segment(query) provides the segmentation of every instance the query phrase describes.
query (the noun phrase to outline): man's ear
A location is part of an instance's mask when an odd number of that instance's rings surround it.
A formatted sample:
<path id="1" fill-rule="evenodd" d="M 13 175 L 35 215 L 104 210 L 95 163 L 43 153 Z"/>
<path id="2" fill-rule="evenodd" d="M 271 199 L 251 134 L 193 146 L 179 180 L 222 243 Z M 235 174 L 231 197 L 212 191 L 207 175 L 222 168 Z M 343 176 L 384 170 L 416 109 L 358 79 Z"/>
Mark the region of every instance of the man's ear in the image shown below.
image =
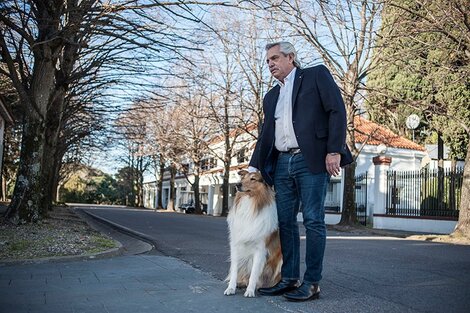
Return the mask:
<path id="1" fill-rule="evenodd" d="M 294 63 L 295 58 L 293 53 L 289 53 L 291 54 L 288 54 L 290 60 L 290 62 L 291 60 L 293 65 Z"/>
<path id="2" fill-rule="evenodd" d="M 246 170 L 241 170 L 238 172 L 238 176 L 239 175 L 243 178 L 247 173 L 248 175 L 248 171 Z"/>

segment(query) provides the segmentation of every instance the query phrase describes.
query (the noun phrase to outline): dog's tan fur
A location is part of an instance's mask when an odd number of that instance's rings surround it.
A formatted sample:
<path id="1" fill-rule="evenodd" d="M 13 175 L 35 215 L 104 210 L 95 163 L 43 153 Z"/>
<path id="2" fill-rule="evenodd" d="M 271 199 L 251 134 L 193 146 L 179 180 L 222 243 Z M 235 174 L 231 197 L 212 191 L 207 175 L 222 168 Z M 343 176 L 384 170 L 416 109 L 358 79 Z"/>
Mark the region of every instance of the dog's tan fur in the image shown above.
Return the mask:
<path id="1" fill-rule="evenodd" d="M 234 209 L 238 208 L 241 198 L 247 196 L 253 200 L 254 204 L 255 211 L 258 212 L 262 209 L 270 204 L 274 201 L 274 191 L 267 185 L 259 172 L 249 173 L 243 170 L 239 172 L 241 179 L 242 188 L 237 193 L 235 198 L 235 202 Z"/>
<path id="2" fill-rule="evenodd" d="M 271 187 L 265 183 L 260 173 L 249 173 L 245 171 L 240 171 L 241 181 L 241 187 L 236 196 L 228 218 L 231 250 L 231 273 L 227 278 L 230 282 L 225 294 L 235 294 L 235 282 L 231 280 L 236 277 L 236 285 L 240 287 L 247 286 L 246 297 L 253 297 L 255 287 L 270 287 L 276 284 L 280 279 L 280 270 L 282 263 L 282 257 L 277 222 L 277 215 L 275 206 L 274 193 Z M 252 262 L 256 253 L 263 250 L 265 254 L 262 258 L 262 263 L 257 263 L 261 266 L 256 270 L 256 262 Z M 251 277 L 254 270 L 256 278 Z M 259 247 L 259 249 L 253 250 L 253 247 Z M 236 260 L 232 254 L 237 255 Z M 233 269 L 237 271 L 232 273 Z M 253 280 L 250 285 L 250 279 Z"/>

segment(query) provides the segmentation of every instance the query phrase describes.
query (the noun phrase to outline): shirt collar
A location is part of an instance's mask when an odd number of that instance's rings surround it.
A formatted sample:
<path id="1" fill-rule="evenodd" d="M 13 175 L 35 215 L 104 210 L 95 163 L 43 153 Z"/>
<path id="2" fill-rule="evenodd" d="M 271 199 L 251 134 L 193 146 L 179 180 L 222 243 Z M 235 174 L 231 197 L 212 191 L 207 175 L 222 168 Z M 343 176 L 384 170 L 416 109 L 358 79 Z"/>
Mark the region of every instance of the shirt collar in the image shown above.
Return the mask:
<path id="1" fill-rule="evenodd" d="M 292 82 L 295 77 L 296 69 L 298 68 L 294 67 L 291 71 L 286 77 L 284 80 L 284 84 L 282 81 L 278 80 L 276 80 L 278 84 L 282 87 L 283 87 L 287 84 Z"/>

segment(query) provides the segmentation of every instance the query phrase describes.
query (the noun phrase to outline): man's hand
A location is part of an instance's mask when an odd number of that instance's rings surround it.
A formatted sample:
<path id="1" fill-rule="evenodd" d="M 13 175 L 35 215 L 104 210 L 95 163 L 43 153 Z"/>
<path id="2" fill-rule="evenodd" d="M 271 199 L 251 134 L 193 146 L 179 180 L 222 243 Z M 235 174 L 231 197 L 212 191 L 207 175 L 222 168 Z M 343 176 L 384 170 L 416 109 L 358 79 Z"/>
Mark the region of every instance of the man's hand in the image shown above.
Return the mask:
<path id="1" fill-rule="evenodd" d="M 335 176 L 339 175 L 340 171 L 340 165 L 341 155 L 338 153 L 328 153 L 326 157 L 326 167 L 327 171 L 331 176 Z"/>

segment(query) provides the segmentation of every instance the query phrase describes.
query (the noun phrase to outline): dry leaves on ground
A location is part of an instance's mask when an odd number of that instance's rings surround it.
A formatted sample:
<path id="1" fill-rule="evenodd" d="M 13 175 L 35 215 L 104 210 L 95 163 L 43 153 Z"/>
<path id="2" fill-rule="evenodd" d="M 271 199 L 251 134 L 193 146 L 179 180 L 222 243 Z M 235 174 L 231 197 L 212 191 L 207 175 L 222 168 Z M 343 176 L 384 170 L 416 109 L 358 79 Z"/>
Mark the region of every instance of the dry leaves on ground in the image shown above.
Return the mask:
<path id="1" fill-rule="evenodd" d="M 118 243 L 96 231 L 74 214 L 65 209 L 55 209 L 51 214 L 51 218 L 43 219 L 38 223 L 21 225 L 17 226 L 9 223 L 4 220 L 0 221 L 0 261 L 33 259 L 46 257 L 67 256 L 73 256 L 91 254 L 108 250 L 117 247 Z"/>

